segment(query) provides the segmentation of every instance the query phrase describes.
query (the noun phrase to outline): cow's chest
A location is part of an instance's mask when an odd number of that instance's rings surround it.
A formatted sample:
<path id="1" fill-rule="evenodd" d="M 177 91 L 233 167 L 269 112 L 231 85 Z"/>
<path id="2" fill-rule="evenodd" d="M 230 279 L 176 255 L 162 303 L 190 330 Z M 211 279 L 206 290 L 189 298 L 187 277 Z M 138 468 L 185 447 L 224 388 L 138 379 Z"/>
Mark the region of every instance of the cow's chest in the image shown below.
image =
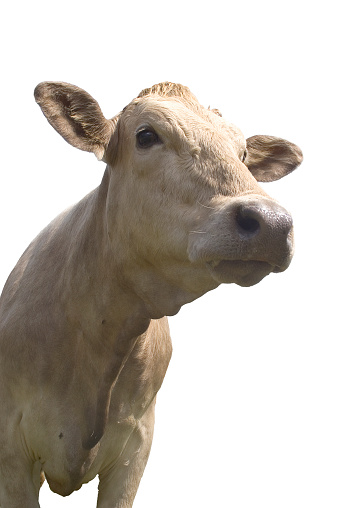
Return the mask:
<path id="1" fill-rule="evenodd" d="M 46 455 L 41 453 L 44 470 L 51 488 L 59 494 L 66 495 L 92 479 L 98 474 L 119 464 L 127 444 L 133 451 L 133 441 L 141 419 L 143 427 L 148 427 L 151 434 L 154 425 L 153 416 L 153 405 L 156 394 L 162 383 L 171 355 L 170 338 L 167 336 L 168 345 L 159 349 L 156 356 L 149 358 L 145 361 L 141 361 L 142 356 L 138 350 L 127 361 L 111 391 L 108 417 L 103 436 L 93 448 L 86 450 L 83 446 L 85 435 L 88 430 L 86 426 L 86 416 L 87 400 L 76 407 L 63 407 L 58 416 L 54 415 L 59 422 L 59 427 L 54 425 L 53 438 L 53 446 L 50 441 L 47 446 Z M 60 416 L 62 414 L 62 432 L 59 428 L 61 423 Z M 140 446 L 140 441 L 136 440 L 136 447 Z M 53 428 L 53 416 L 50 421 Z M 48 433 L 52 433 L 50 427 Z"/>
<path id="2" fill-rule="evenodd" d="M 86 450 L 83 446 L 83 438 L 84 426 L 80 423 L 74 426 L 74 421 L 80 421 L 85 418 L 85 414 L 79 415 L 77 411 L 70 412 L 69 425 L 62 421 L 62 431 L 58 431 L 59 427 L 51 425 L 47 431 L 53 436 L 41 449 L 41 440 L 38 445 L 40 450 L 38 454 L 41 458 L 42 466 L 51 489 L 61 495 L 67 495 L 92 479 L 103 470 L 113 467 L 117 464 L 126 446 L 144 414 L 154 399 L 155 393 L 152 389 L 152 383 L 150 379 L 147 383 L 141 384 L 135 389 L 130 386 L 127 398 L 126 387 L 118 385 L 113 389 L 108 419 L 103 436 L 93 448 Z M 149 425 L 153 425 L 152 420 Z"/>

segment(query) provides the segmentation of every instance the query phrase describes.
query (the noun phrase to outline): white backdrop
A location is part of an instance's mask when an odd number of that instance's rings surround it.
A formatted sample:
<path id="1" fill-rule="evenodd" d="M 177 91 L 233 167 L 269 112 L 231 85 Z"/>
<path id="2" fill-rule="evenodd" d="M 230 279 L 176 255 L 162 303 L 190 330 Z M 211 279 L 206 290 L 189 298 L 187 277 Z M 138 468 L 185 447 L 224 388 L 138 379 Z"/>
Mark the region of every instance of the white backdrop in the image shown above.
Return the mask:
<path id="1" fill-rule="evenodd" d="M 284 137 L 298 144 L 304 151 L 304 164 L 288 178 L 266 186 L 266 190 L 292 212 L 295 221 L 296 255 L 287 273 L 272 275 L 253 288 L 223 286 L 186 307 L 170 321 L 175 353 L 158 399 L 155 436 L 151 455 L 135 503 L 135 508 L 184 506 L 234 508 L 299 508 L 338 508 L 339 442 L 339 357 L 337 315 L 338 268 L 337 208 L 338 180 L 338 126 L 337 27 L 334 2 L 268 1 L 151 2 L 107 1 L 84 2 L 59 0 L 55 2 L 17 0 L 1 7 L 1 129 L 2 153 L 0 175 L 0 286 L 31 239 L 58 213 L 98 185 L 105 167 L 92 156 L 68 146 L 46 121 L 32 96 L 35 85 L 44 80 L 62 80 L 81 86 L 97 99 L 107 117 L 113 116 L 144 88 L 166 79 L 188 85 L 203 105 L 220 108 L 224 117 L 238 125 L 247 137 L 258 133 Z M 41 508 L 80 506 L 95 507 L 97 485 L 95 481 L 65 499 L 52 493 L 45 482 L 40 495 Z"/>

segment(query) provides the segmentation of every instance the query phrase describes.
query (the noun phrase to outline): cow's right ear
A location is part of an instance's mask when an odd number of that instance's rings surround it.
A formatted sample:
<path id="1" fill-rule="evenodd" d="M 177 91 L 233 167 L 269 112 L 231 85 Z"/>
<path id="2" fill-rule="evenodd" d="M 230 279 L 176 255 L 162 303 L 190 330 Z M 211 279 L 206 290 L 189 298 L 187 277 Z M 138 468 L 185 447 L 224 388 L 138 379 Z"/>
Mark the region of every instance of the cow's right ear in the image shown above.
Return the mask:
<path id="1" fill-rule="evenodd" d="M 103 157 L 106 149 L 108 145 L 114 129 L 112 122 L 106 119 L 103 115 L 99 105 L 87 92 L 76 86 L 67 83 L 59 82 L 43 82 L 36 87 L 34 93 L 35 99 L 41 108 L 48 121 L 65 140 L 73 146 L 82 150 L 94 153 L 100 161 Z"/>

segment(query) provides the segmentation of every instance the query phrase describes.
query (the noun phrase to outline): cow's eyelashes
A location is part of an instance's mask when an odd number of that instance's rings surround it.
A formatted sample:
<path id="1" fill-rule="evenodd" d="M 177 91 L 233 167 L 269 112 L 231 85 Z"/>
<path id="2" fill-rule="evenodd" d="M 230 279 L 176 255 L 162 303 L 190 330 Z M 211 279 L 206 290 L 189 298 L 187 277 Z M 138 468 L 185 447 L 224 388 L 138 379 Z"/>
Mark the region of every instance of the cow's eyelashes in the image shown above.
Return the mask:
<path id="1" fill-rule="evenodd" d="M 160 142 L 160 140 L 157 134 L 150 128 L 146 127 L 139 130 L 136 135 L 137 142 L 137 146 L 144 149 L 149 148 L 156 144 Z"/>

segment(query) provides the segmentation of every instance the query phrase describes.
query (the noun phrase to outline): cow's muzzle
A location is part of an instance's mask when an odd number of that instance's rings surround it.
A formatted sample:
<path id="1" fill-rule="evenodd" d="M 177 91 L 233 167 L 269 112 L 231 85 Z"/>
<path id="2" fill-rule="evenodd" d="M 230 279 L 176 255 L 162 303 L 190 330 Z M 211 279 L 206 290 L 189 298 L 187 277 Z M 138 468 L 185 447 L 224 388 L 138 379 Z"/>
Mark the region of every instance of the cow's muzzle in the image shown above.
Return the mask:
<path id="1" fill-rule="evenodd" d="M 219 203 L 198 228 L 190 233 L 188 252 L 191 262 L 204 262 L 212 277 L 219 283 L 227 283 L 234 282 L 240 285 L 248 286 L 255 284 L 271 272 L 282 272 L 289 266 L 293 253 L 293 225 L 292 218 L 288 212 L 276 202 L 268 198 L 259 196 L 255 196 L 244 198 L 235 198 L 223 204 Z"/>

